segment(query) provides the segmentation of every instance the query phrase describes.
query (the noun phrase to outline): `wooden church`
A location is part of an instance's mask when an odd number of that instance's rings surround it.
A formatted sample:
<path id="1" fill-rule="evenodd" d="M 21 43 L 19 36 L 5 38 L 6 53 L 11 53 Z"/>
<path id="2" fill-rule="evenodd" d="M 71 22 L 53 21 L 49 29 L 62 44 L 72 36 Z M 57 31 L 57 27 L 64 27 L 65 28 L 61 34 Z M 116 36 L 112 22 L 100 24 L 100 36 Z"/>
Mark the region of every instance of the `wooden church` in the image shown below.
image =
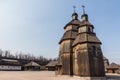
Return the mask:
<path id="1" fill-rule="evenodd" d="M 78 19 L 78 15 L 75 10 L 74 13 L 72 15 L 72 19 L 64 28 L 65 32 L 59 43 L 60 46 L 59 51 L 59 60 L 57 66 L 58 70 L 58 74 L 60 75 L 64 75 L 79 76 L 83 80 L 106 80 L 105 73 L 103 58 L 102 50 L 100 45 L 102 44 L 101 42 L 96 35 L 96 33 L 94 31 L 94 25 L 89 22 L 88 16 L 85 12 L 84 7 L 83 5 L 83 13 L 81 17 L 81 19 L 82 20 Z"/>

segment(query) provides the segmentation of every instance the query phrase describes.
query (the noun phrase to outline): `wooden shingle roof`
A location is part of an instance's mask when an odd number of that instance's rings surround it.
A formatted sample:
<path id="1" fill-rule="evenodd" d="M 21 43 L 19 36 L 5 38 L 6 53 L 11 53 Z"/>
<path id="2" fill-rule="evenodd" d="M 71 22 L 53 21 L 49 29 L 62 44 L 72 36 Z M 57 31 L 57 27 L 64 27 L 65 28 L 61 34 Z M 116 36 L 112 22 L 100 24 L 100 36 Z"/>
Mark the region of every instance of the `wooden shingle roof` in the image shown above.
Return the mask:
<path id="1" fill-rule="evenodd" d="M 94 27 L 93 24 L 91 24 L 88 20 L 86 21 L 82 21 L 80 25 L 81 26 L 85 26 L 83 25 L 87 26 L 91 26 Z"/>
<path id="2" fill-rule="evenodd" d="M 67 26 L 70 25 L 78 25 L 78 27 L 81 23 L 82 22 L 77 19 L 75 19 L 71 20 L 68 24 L 66 24 L 64 28 L 65 30 Z"/>
<path id="3" fill-rule="evenodd" d="M 77 33 L 77 29 L 76 31 L 74 30 L 68 30 L 70 31 L 66 31 L 60 41 L 59 44 L 64 40 L 71 39 L 75 39 L 76 36 L 78 32 Z M 64 29 L 66 29 L 66 27 L 70 25 L 74 25 L 79 26 L 81 23 L 82 22 L 78 19 L 72 19 L 69 23 L 65 25 Z M 75 15 L 77 15 L 77 13 L 72 14 Z"/>
<path id="4" fill-rule="evenodd" d="M 64 40 L 71 39 L 75 39 L 75 38 L 78 33 L 78 32 L 73 31 L 69 30 L 70 31 L 66 31 L 63 36 L 59 43 L 59 44 Z"/>
<path id="5" fill-rule="evenodd" d="M 26 66 L 41 66 L 37 63 L 32 61 L 24 65 L 24 66 L 28 67 Z"/>
<path id="6" fill-rule="evenodd" d="M 48 67 L 55 67 L 57 65 L 58 61 L 51 61 L 45 66 Z"/>
<path id="7" fill-rule="evenodd" d="M 101 44 L 101 41 L 97 38 L 98 37 L 94 34 L 82 33 L 84 34 L 78 34 L 78 35 L 73 43 L 72 47 L 73 46 L 75 46 L 77 44 L 86 42 L 99 43 Z"/>

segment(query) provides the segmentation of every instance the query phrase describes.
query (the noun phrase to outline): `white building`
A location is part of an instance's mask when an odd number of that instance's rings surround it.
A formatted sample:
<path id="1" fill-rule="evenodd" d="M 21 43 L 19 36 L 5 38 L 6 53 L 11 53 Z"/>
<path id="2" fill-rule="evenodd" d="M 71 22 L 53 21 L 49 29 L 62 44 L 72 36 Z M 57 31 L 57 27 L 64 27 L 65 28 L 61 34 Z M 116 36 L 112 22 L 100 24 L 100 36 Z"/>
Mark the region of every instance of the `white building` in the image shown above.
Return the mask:
<path id="1" fill-rule="evenodd" d="M 17 60 L 7 59 L 1 59 L 0 62 L 0 70 L 7 71 L 17 71 L 21 70 L 21 66 Z"/>

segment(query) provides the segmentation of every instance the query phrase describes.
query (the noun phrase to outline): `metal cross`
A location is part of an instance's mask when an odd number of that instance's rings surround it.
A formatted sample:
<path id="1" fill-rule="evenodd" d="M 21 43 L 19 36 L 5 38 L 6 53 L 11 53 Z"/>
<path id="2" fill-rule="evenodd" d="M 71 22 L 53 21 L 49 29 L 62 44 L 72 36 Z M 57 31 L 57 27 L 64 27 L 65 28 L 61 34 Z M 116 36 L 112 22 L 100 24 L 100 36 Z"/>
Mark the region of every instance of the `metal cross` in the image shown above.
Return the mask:
<path id="1" fill-rule="evenodd" d="M 83 14 L 85 14 L 85 7 L 86 6 L 82 5 L 83 10 Z"/>
<path id="2" fill-rule="evenodd" d="M 76 6 L 73 6 L 74 10 L 74 14 L 76 11 Z"/>

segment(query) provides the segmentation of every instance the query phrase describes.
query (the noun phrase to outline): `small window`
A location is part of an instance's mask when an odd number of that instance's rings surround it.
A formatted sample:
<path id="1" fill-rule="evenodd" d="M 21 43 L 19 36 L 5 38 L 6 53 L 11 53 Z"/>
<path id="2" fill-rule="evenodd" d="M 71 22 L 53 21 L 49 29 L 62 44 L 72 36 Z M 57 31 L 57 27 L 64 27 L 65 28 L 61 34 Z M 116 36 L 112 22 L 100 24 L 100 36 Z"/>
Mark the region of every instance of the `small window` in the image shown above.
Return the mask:
<path id="1" fill-rule="evenodd" d="M 98 56 L 97 49 L 97 47 L 93 46 L 93 56 Z"/>
<path id="2" fill-rule="evenodd" d="M 91 31 L 89 26 L 88 29 L 89 34 Z"/>

